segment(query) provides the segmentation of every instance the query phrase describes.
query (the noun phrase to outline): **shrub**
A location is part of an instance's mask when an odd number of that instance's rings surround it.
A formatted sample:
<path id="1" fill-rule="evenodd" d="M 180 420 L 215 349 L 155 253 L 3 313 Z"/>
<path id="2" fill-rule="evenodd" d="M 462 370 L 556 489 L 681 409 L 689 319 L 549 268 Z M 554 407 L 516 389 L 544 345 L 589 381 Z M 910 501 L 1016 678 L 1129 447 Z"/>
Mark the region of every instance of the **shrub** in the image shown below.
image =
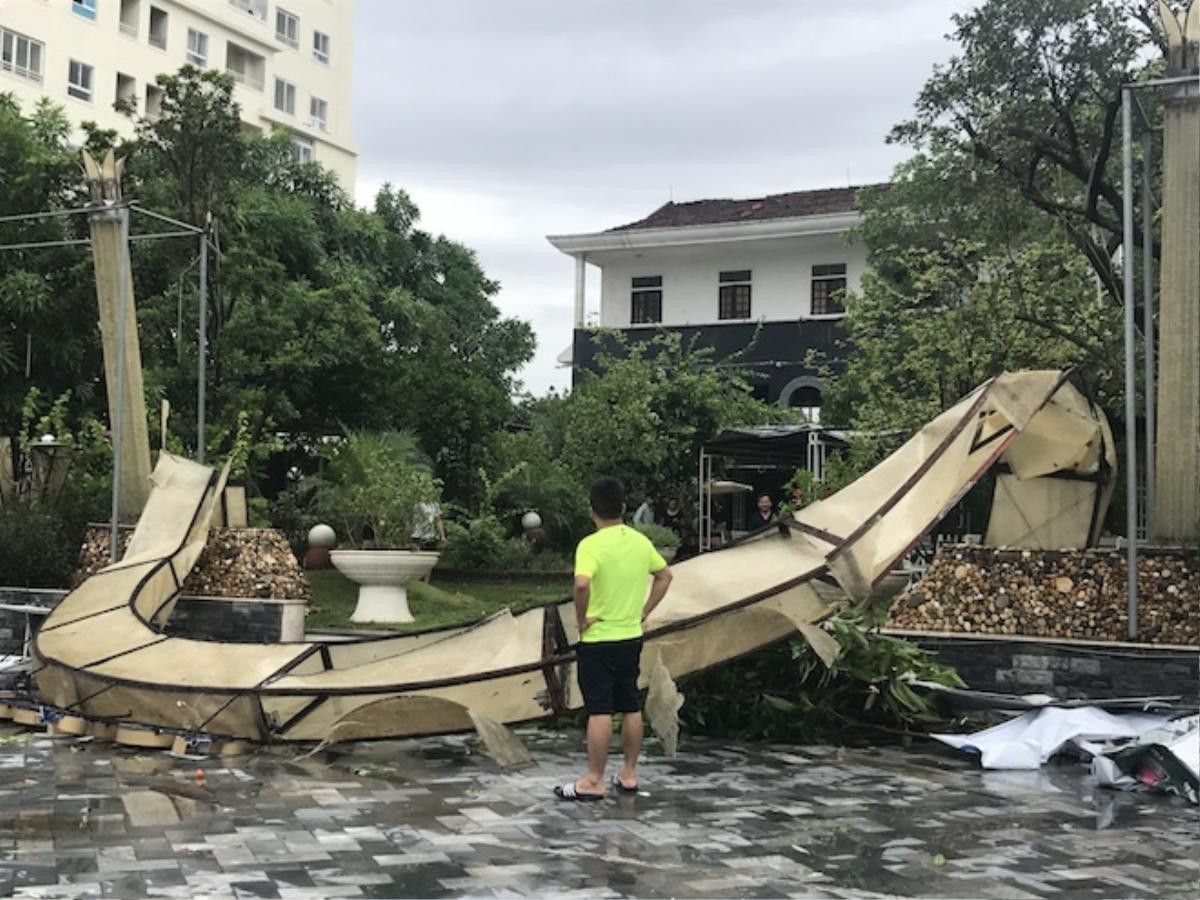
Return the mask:
<path id="1" fill-rule="evenodd" d="M 646 536 L 656 548 L 674 549 L 680 545 L 680 537 L 676 532 L 665 526 L 654 523 L 635 525 L 636 530 Z"/>
<path id="2" fill-rule="evenodd" d="M 331 461 L 317 488 L 316 509 L 353 546 L 378 549 L 408 549 L 414 545 L 412 535 L 421 518 L 420 505 L 437 502 L 440 487 L 424 462 L 414 436 L 403 432 L 354 432 Z"/>
<path id="3" fill-rule="evenodd" d="M 78 561 L 83 532 L 83 521 L 66 515 L 58 508 L 17 502 L 0 509 L 0 585 L 35 588 L 65 588 Z"/>

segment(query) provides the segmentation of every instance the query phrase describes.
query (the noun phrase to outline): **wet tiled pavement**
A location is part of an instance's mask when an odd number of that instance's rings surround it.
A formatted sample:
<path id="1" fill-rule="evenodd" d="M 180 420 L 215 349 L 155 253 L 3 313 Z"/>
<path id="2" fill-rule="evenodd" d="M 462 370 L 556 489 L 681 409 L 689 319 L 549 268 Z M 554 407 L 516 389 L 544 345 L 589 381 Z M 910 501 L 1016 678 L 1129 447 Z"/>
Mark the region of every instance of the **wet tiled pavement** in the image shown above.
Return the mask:
<path id="1" fill-rule="evenodd" d="M 1177 797 L 1097 789 L 1077 765 L 1031 773 L 986 773 L 941 750 L 800 748 L 687 741 L 678 758 L 665 760 L 651 746 L 640 795 L 584 805 L 556 802 L 549 789 L 581 763 L 579 735 L 536 731 L 524 734 L 539 763 L 518 773 L 505 773 L 481 755 L 472 737 L 370 743 L 328 750 L 307 759 L 294 748 L 268 748 L 236 759 L 195 761 L 6 729 L 0 732 L 0 894 L 22 897 L 280 897 L 523 896 L 602 897 L 788 896 L 858 897 L 883 895 L 998 898 L 1195 897 L 1200 891 L 1200 812 Z"/>

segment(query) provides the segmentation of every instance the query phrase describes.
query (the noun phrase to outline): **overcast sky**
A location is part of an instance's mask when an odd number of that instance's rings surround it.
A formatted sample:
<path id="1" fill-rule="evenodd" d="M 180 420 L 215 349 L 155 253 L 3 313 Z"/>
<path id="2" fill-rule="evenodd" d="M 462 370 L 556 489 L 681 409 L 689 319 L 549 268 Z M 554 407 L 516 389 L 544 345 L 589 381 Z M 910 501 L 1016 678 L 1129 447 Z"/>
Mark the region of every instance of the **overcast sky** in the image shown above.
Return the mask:
<path id="1" fill-rule="evenodd" d="M 447 235 L 476 249 L 485 271 L 502 285 L 496 302 L 505 313 L 532 322 L 538 337 L 537 356 L 520 376 L 533 393 L 569 385 L 569 374 L 553 360 L 571 342 L 574 262 L 546 243 L 547 234 L 597 231 L 640 218 L 668 200 L 748 196 L 885 180 L 906 150 L 883 143 L 889 127 L 905 116 L 933 65 L 949 58 L 950 13 L 975 5 L 967 0 L 868 0 L 856 3 L 809 0 L 357 0 L 354 130 L 359 153 L 357 197 L 365 205 L 385 180 L 407 189 L 422 211 L 422 228 Z M 588 305 L 595 309 L 599 288 L 593 272 Z"/>

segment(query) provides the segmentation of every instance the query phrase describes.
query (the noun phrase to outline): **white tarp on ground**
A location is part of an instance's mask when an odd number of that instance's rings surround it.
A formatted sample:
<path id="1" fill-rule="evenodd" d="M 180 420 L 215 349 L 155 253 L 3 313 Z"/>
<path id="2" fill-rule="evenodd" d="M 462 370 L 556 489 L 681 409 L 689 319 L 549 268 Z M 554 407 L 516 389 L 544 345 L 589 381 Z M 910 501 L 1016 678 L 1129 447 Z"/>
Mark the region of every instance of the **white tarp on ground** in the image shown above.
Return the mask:
<path id="1" fill-rule="evenodd" d="M 1131 740 L 1150 730 L 1165 727 L 1168 722 L 1168 716 L 1143 713 L 1112 714 L 1096 707 L 1087 707 L 1068 709 L 1050 707 L 1026 713 L 1001 724 L 975 733 L 962 735 L 932 734 L 934 738 L 956 749 L 979 754 L 982 767 L 990 769 L 1037 769 L 1064 747 L 1072 745 L 1096 756 L 1110 748 L 1111 742 Z"/>

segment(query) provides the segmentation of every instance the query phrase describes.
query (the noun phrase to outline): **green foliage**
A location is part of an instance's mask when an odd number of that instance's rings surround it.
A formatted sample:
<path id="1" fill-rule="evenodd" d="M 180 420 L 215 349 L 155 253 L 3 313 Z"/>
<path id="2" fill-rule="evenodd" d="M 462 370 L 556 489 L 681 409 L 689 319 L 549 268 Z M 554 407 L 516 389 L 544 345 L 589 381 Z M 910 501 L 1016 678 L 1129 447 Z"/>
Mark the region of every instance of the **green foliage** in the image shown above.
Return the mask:
<path id="1" fill-rule="evenodd" d="M 62 505 L 48 506 L 23 502 L 0 505 L 0 585 L 36 588 L 64 588 L 68 586 L 71 574 L 78 560 L 79 548 L 82 542 L 84 522 L 82 517 L 67 514 Z"/>
<path id="2" fill-rule="evenodd" d="M 714 364 L 712 351 L 686 344 L 678 333 L 667 333 L 645 342 L 622 343 L 623 354 L 598 355 L 599 374 L 586 377 L 557 411 L 562 456 L 582 485 L 603 474 L 621 478 L 632 496 L 652 488 L 659 496 L 690 494 L 700 446 L 725 428 L 763 424 L 788 419 L 793 413 L 753 398 L 749 377 L 740 367 Z"/>
<path id="3" fill-rule="evenodd" d="M 123 142 L 98 128 L 85 128 L 88 146 L 98 151 L 110 145 L 127 158 L 125 191 L 147 209 L 201 225 L 211 222 L 211 236 L 221 250 L 209 259 L 208 459 L 234 454 L 251 490 L 273 496 L 285 487 L 284 473 L 295 463 L 311 467 L 315 445 L 347 430 L 407 429 L 416 433 L 452 498 L 465 506 L 477 505 L 475 477 L 490 443 L 513 412 L 514 373 L 532 356 L 534 340 L 528 324 L 502 317 L 493 300 L 497 289 L 471 251 L 456 242 L 418 230 L 419 210 L 403 191 L 385 184 L 371 209 L 357 209 L 332 175 L 316 164 L 296 162 L 287 133 L 260 135 L 243 131 L 229 75 L 188 66 L 157 81 L 164 95 L 161 116 L 136 120 L 137 139 Z M 0 258 L 0 434 L 17 434 L 21 402 L 31 385 L 54 397 L 70 390 L 69 421 L 106 416 L 91 259 L 77 248 L 9 253 Z M 194 241 L 164 240 L 137 244 L 132 251 L 148 408 L 155 410 L 160 396 L 172 402 L 172 446 L 190 456 L 195 450 L 198 305 Z M 85 199 L 70 128 L 60 109 L 47 102 L 26 118 L 12 99 L 0 94 L 0 214 L 79 206 Z M 86 235 L 83 221 L 56 219 L 30 225 L 0 225 L 0 240 L 45 240 Z M 29 378 L 25 374 L 26 347 L 32 348 Z M 159 227 L 139 218 L 143 229 Z"/>
<path id="4" fill-rule="evenodd" d="M 439 500 L 439 485 L 424 462 L 415 438 L 410 434 L 399 432 L 374 433 L 354 431 L 332 457 L 315 495 L 317 510 L 351 546 L 381 549 L 408 549 L 415 545 L 411 535 L 424 517 L 420 506 Z"/>
<path id="5" fill-rule="evenodd" d="M 925 730 L 941 721 L 932 702 L 914 692 L 907 682 L 911 677 L 953 686 L 963 686 L 955 671 L 932 661 L 918 646 L 864 626 L 862 618 L 850 614 L 833 618 L 828 625 L 842 653 L 829 669 L 802 639 L 778 643 L 730 664 L 688 678 L 682 687 L 687 699 L 680 716 L 686 728 L 716 736 L 803 742 L 831 740 L 843 741 L 862 734 L 876 734 L 878 730 L 897 731 Z"/>
<path id="6" fill-rule="evenodd" d="M 634 525 L 636 530 L 648 538 L 656 548 L 672 549 L 679 547 L 680 539 L 678 534 L 666 526 L 654 523 Z"/>

